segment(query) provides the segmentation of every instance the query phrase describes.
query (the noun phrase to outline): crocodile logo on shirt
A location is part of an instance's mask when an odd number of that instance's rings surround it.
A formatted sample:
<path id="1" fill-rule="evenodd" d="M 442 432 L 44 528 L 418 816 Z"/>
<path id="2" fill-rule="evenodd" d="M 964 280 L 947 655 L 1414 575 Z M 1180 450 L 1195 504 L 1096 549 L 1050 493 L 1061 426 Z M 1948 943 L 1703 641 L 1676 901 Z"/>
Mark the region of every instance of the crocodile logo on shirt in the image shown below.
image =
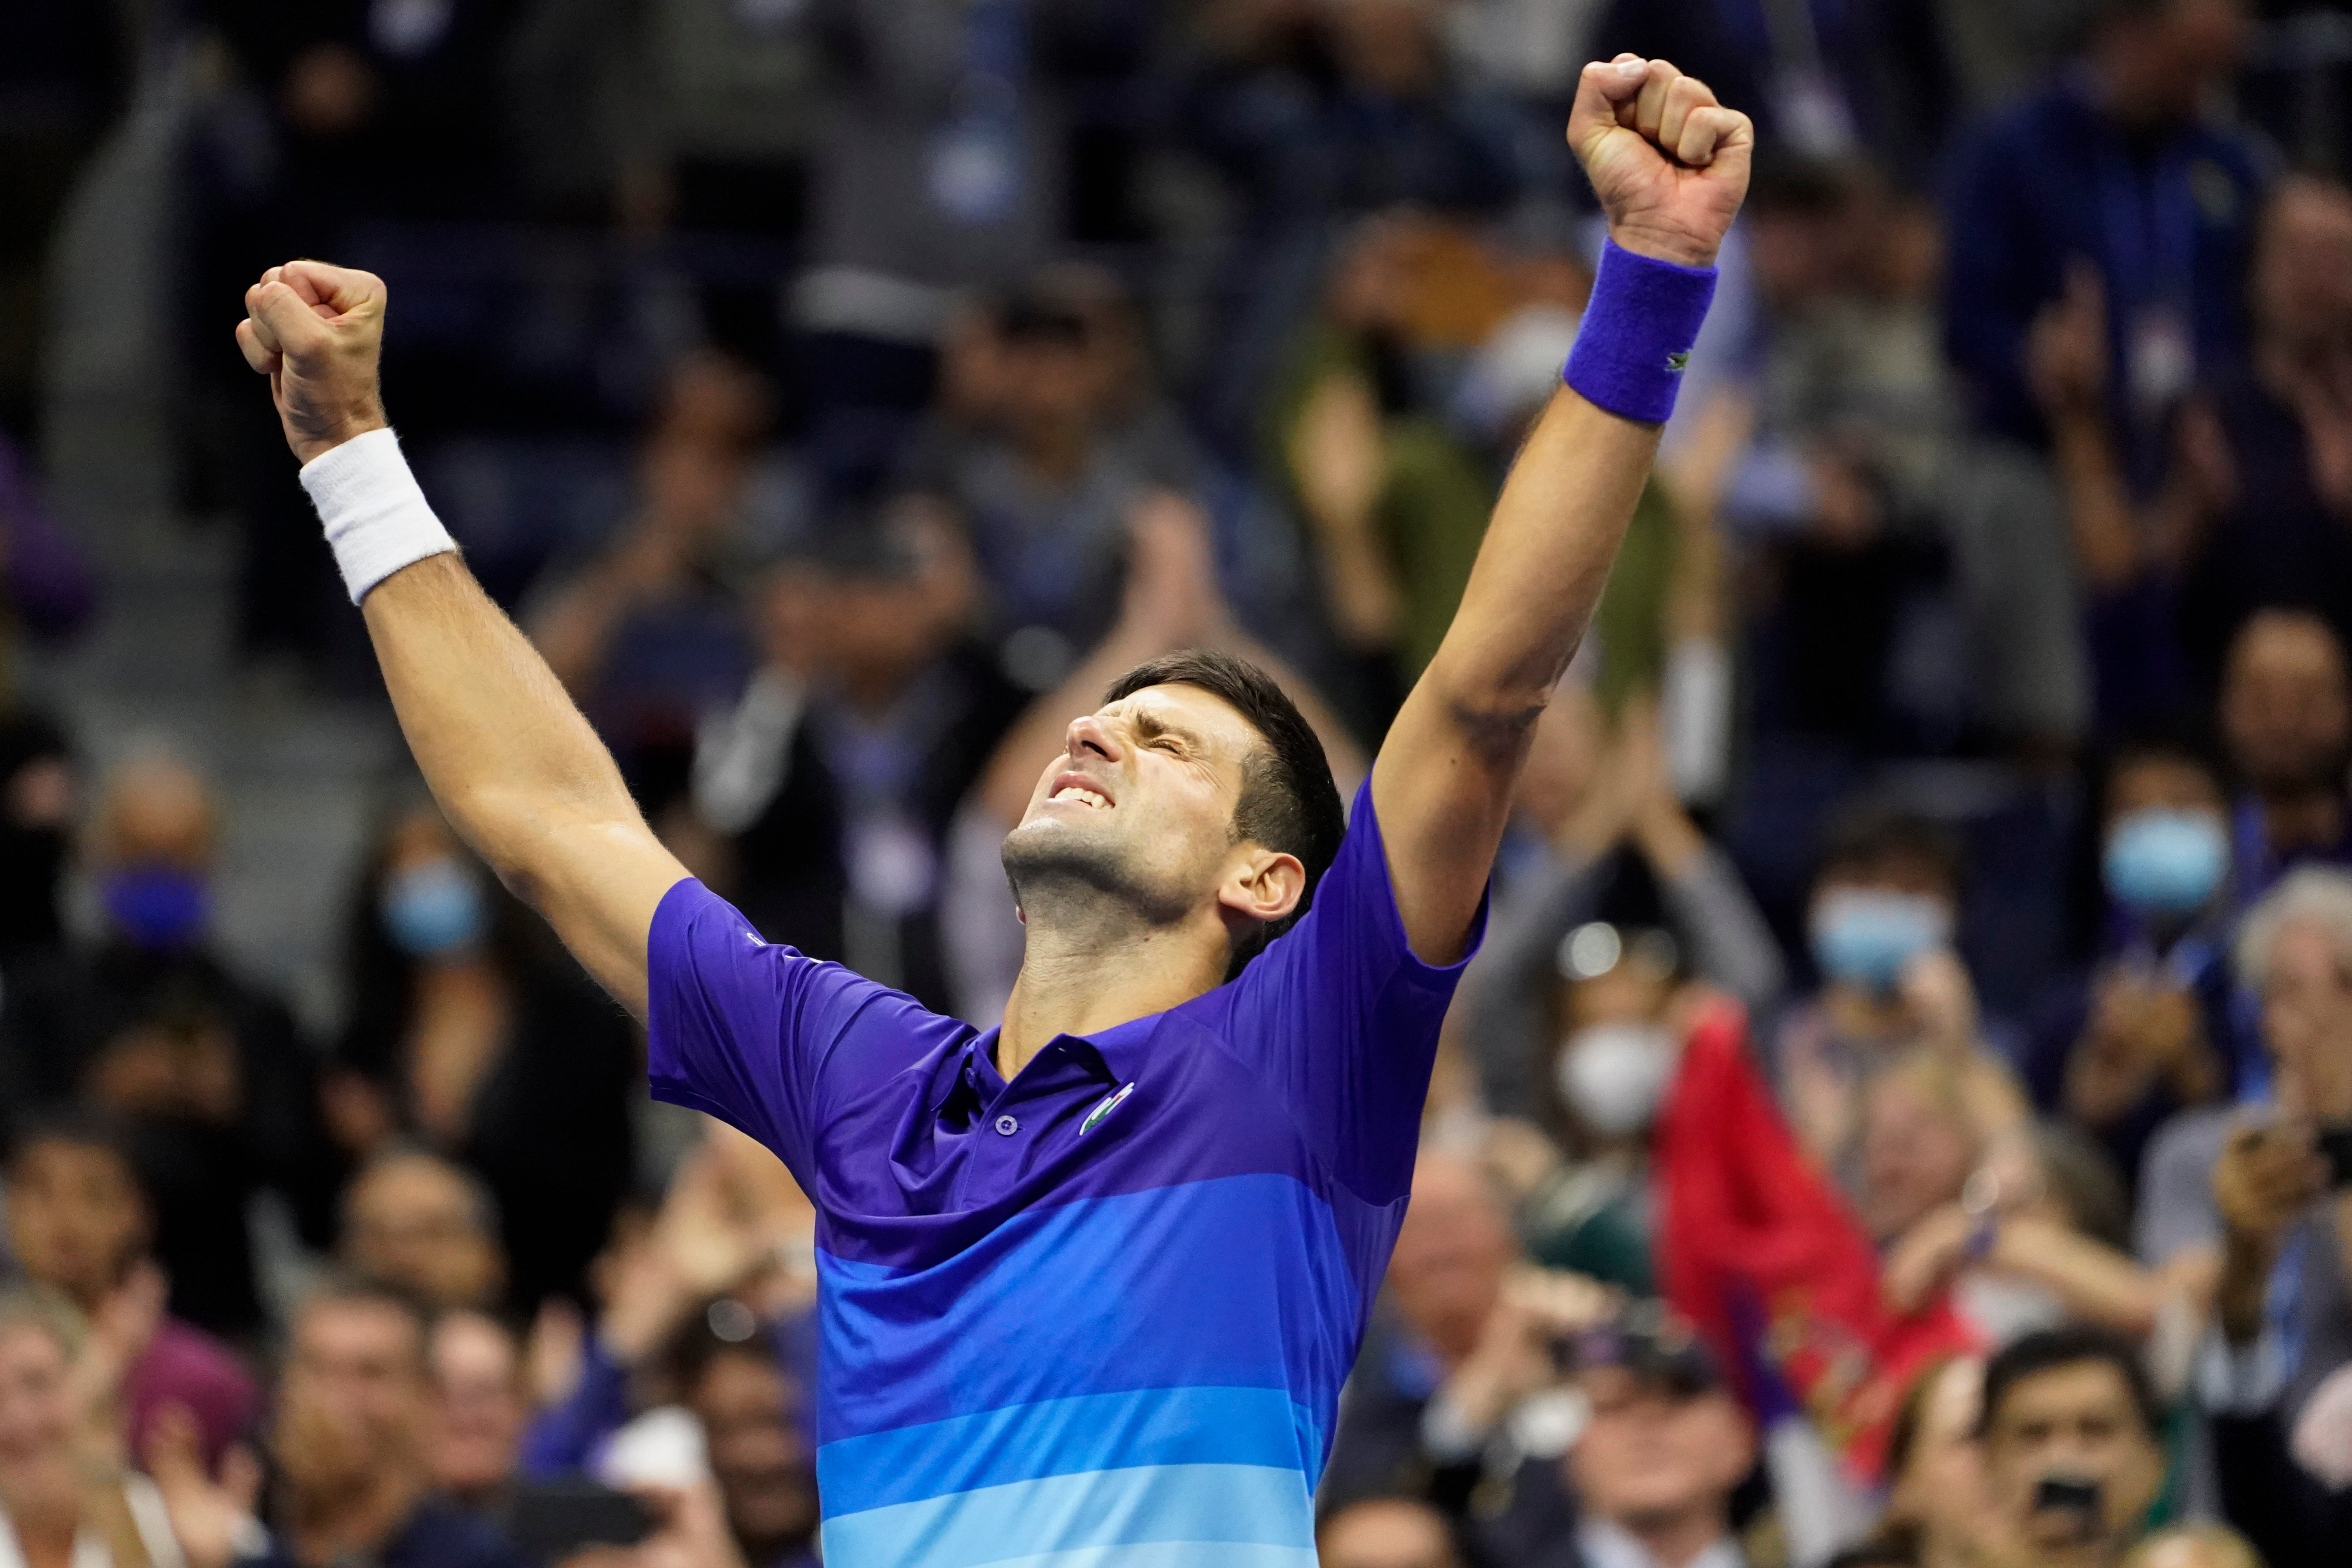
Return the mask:
<path id="1" fill-rule="evenodd" d="M 1083 1136 L 1094 1130 L 1108 1115 L 1130 1096 L 1135 1087 L 1134 1082 L 1129 1082 L 1112 1093 L 1089 1112 L 1079 1129 L 1079 1136 Z"/>

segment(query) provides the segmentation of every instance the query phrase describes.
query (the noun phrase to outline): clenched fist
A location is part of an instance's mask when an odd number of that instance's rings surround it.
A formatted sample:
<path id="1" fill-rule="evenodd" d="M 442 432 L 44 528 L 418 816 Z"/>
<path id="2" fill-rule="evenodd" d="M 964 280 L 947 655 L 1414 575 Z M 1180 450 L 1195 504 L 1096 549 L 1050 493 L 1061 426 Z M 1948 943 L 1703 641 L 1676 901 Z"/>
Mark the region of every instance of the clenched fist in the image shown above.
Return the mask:
<path id="1" fill-rule="evenodd" d="M 236 329 L 239 345 L 252 369 L 268 375 L 289 447 L 299 460 L 306 463 L 348 439 L 387 424 L 379 392 L 379 367 L 387 291 L 384 283 L 372 273 L 299 259 L 270 269 L 245 295 L 248 315 Z"/>
<path id="2" fill-rule="evenodd" d="M 1722 106 L 1708 87 L 1666 62 L 1622 54 L 1612 62 L 1588 64 L 1581 75 L 1567 135 L 1601 201 L 1613 238 L 1623 249 L 1686 266 L 1710 266 L 1747 194 L 1754 142 L 1754 128 L 1746 115 Z"/>

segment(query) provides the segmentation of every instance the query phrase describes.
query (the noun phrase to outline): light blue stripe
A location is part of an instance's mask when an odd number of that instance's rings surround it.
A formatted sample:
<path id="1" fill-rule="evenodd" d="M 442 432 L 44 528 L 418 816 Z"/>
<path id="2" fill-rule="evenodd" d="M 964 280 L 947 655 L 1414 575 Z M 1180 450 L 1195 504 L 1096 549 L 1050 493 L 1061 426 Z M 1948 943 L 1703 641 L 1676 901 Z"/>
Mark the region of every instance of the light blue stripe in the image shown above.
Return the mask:
<path id="1" fill-rule="evenodd" d="M 1314 1548 L 1220 1542 L 1183 1542 L 1089 1548 L 1002 1559 L 991 1563 L 987 1568 L 1317 1568 L 1318 1559 Z"/>
<path id="2" fill-rule="evenodd" d="M 823 1530 L 827 1568 L 963 1568 L 1082 1550 L 1183 1543 L 1235 1543 L 1312 1549 L 1312 1499 L 1298 1470 L 1233 1465 L 1182 1465 L 1090 1472 L 1009 1484 L 826 1519 Z"/>
<path id="3" fill-rule="evenodd" d="M 839 1515 L 1044 1477 L 1143 1467 L 1217 1464 L 1314 1470 L 1324 1448 L 1313 1417 L 1277 1388 L 1194 1387 L 1137 1390 L 1037 1402 L 824 1444 L 817 1453 L 817 1470 L 825 1513 Z"/>

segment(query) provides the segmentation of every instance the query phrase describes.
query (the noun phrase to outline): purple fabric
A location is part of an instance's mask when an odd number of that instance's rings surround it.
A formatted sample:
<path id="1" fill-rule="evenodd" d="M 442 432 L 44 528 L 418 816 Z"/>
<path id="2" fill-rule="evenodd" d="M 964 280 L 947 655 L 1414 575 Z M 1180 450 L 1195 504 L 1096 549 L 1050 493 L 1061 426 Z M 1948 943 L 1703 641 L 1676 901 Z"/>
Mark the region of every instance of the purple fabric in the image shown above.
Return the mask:
<path id="1" fill-rule="evenodd" d="M 1568 385 L 1599 407 L 1642 423 L 1663 424 L 1672 416 L 1689 353 L 1696 342 L 1716 290 L 1717 269 L 1690 268 L 1623 250 L 1612 240 L 1605 245 L 1592 294 L 1563 375 Z"/>
<path id="2" fill-rule="evenodd" d="M 518 1461 L 519 1474 L 527 1480 L 546 1481 L 587 1471 L 610 1438 L 631 1418 L 627 1402 L 628 1373 L 605 1349 L 600 1338 L 591 1334 L 583 1345 L 578 1383 L 570 1397 L 537 1414 L 523 1436 Z"/>
<path id="3" fill-rule="evenodd" d="M 165 1318 L 124 1382 L 124 1394 L 133 1455 L 143 1455 L 154 1419 L 164 1406 L 184 1405 L 195 1419 L 208 1463 L 215 1464 L 229 1443 L 250 1436 L 261 1412 L 258 1386 L 244 1363 L 228 1346 L 196 1327 L 176 1319 Z"/>
<path id="4" fill-rule="evenodd" d="M 5 590 L 8 602 L 26 626 L 45 638 L 63 639 L 79 629 L 89 617 L 97 601 L 94 575 L 85 553 L 46 506 L 16 446 L 0 437 L 0 541 L 5 541 Z"/>

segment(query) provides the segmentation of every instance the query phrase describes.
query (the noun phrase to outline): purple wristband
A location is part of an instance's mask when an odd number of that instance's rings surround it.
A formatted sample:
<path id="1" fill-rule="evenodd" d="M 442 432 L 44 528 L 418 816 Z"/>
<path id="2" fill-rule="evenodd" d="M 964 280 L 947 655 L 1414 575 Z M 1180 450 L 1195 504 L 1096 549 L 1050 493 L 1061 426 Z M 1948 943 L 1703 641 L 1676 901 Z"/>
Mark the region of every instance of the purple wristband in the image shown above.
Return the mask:
<path id="1" fill-rule="evenodd" d="M 1717 270 L 1687 267 L 1624 251 L 1612 240 L 1605 244 L 1591 300 L 1562 377 L 1567 384 L 1600 408 L 1639 422 L 1663 424 L 1673 415 L 1682 377 L 1717 287 Z"/>

